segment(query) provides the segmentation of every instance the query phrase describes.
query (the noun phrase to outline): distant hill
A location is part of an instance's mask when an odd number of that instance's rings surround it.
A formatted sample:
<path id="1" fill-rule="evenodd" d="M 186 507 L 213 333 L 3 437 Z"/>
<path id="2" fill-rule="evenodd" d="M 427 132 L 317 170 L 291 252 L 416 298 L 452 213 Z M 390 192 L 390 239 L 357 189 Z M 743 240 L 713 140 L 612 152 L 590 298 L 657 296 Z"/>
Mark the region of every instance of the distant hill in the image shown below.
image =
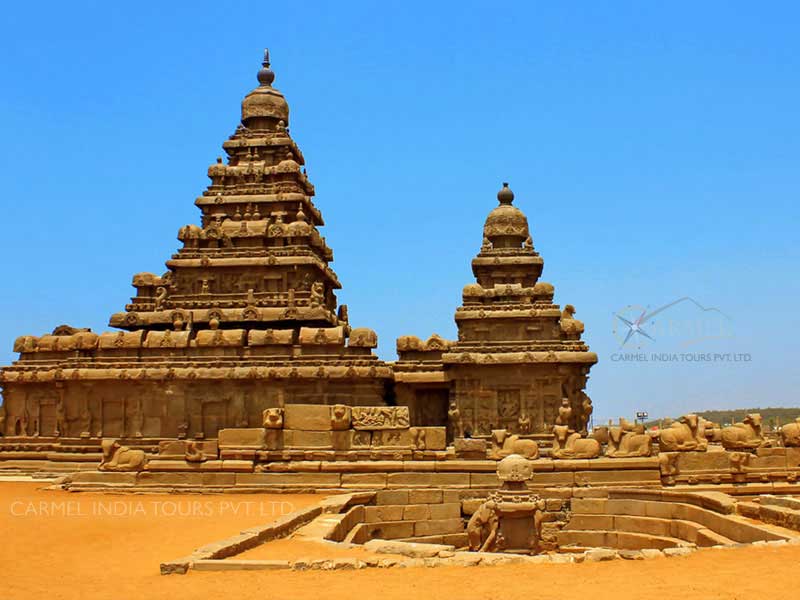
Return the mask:
<path id="1" fill-rule="evenodd" d="M 798 417 L 800 417 L 800 407 L 790 408 L 768 408 L 728 409 L 702 411 L 695 413 L 710 421 L 724 425 L 742 421 L 748 413 L 759 413 L 763 417 L 765 425 L 772 427 L 794 421 Z M 663 419 L 651 420 L 646 423 L 647 427 L 657 426 L 663 421 L 667 421 L 668 417 Z M 674 420 L 680 417 L 680 415 L 671 418 Z"/>

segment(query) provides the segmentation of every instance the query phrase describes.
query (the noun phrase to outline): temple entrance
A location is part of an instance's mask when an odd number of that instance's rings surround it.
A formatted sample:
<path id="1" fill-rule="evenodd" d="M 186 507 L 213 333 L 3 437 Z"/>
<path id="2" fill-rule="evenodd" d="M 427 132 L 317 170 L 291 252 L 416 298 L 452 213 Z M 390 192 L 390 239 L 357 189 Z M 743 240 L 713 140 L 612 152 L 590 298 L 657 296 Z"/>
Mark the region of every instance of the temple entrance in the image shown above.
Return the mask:
<path id="1" fill-rule="evenodd" d="M 423 388 L 415 391 L 415 405 L 413 408 L 411 418 L 412 426 L 446 426 L 449 397 L 449 390 L 446 388 Z"/>

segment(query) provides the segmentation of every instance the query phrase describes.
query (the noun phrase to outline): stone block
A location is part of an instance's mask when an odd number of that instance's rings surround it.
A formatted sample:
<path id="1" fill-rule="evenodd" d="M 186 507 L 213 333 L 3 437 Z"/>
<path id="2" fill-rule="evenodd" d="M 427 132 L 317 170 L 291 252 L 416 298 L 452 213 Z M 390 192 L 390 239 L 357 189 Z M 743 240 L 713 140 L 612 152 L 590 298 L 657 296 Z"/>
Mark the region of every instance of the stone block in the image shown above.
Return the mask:
<path id="1" fill-rule="evenodd" d="M 575 472 L 575 480 L 584 482 L 591 485 L 603 485 L 619 483 L 629 483 L 644 484 L 649 483 L 661 485 L 661 478 L 659 470 L 654 469 L 652 470 L 634 470 L 612 471 L 585 471 Z M 534 481 L 536 484 L 536 477 Z"/>
<path id="2" fill-rule="evenodd" d="M 486 459 L 487 444 L 486 440 L 473 438 L 456 438 L 453 444 L 456 456 L 459 458 L 472 459 Z"/>
<path id="3" fill-rule="evenodd" d="M 221 429 L 218 434 L 218 444 L 220 449 L 233 448 L 266 449 L 266 430 L 262 428 L 235 428 L 233 429 Z"/>
<path id="4" fill-rule="evenodd" d="M 455 473 L 424 473 L 404 472 L 402 473 L 389 473 L 387 482 L 389 487 L 468 487 L 470 481 L 463 474 Z"/>
<path id="5" fill-rule="evenodd" d="M 440 450 L 445 450 L 447 445 L 446 442 L 446 427 L 415 427 L 410 430 L 415 441 L 415 447 L 420 450 L 424 449 L 429 451 Z"/>
<path id="6" fill-rule="evenodd" d="M 415 446 L 409 429 L 386 429 L 384 430 L 377 430 L 372 432 L 371 446 L 376 448 L 385 447 L 393 448 L 396 447 L 412 449 Z"/>
<path id="7" fill-rule="evenodd" d="M 464 532 L 464 521 L 460 518 L 454 518 L 450 519 L 417 521 L 414 525 L 414 535 L 419 536 L 438 535 L 460 533 Z"/>
<path id="8" fill-rule="evenodd" d="M 377 505 L 404 505 L 409 503 L 409 490 L 385 490 L 376 492 L 375 501 Z"/>
<path id="9" fill-rule="evenodd" d="M 571 486 L 575 485 L 575 472 L 543 472 L 541 473 L 535 473 L 532 482 L 534 486 Z"/>
<path id="10" fill-rule="evenodd" d="M 441 490 L 416 489 L 414 490 L 409 490 L 409 503 L 414 504 L 433 504 L 442 502 L 443 495 Z"/>
<path id="11" fill-rule="evenodd" d="M 135 484 L 137 479 L 137 472 L 111 472 L 85 471 L 76 473 L 70 476 L 71 483 L 92 483 L 115 484 Z"/>
<path id="12" fill-rule="evenodd" d="M 465 480 L 469 476 L 469 487 L 474 488 L 495 488 L 499 487 L 501 483 L 496 474 L 492 473 L 472 473 L 466 474 L 465 472 L 464 476 Z"/>
<path id="13" fill-rule="evenodd" d="M 402 520 L 414 520 L 412 521 L 424 520 L 430 518 L 430 513 L 429 506 L 425 504 L 410 504 L 404 506 Z"/>
<path id="14" fill-rule="evenodd" d="M 414 537 L 414 527 L 415 523 L 411 521 L 398 521 L 394 522 L 384 521 L 373 523 L 364 523 L 368 539 L 393 539 Z"/>
<path id="15" fill-rule="evenodd" d="M 780 454 L 769 454 L 756 456 L 752 456 L 747 466 L 748 469 L 757 470 L 785 470 L 787 467 L 787 460 L 785 452 Z"/>
<path id="16" fill-rule="evenodd" d="M 720 470 L 727 471 L 730 467 L 728 456 L 726 452 L 677 452 L 677 467 L 679 472 L 690 471 Z"/>
<path id="17" fill-rule="evenodd" d="M 402 521 L 404 512 L 405 506 L 401 505 L 386 505 L 382 506 L 365 506 L 365 521 L 369 523 L 387 521 Z"/>
<path id="18" fill-rule="evenodd" d="M 315 405 L 289 404 L 284 407 L 284 428 L 303 431 L 332 431 L 331 407 L 327 405 Z"/>
<path id="19" fill-rule="evenodd" d="M 331 430 L 325 431 L 289 429 L 283 429 L 283 434 L 284 444 L 286 448 L 333 448 L 333 437 Z"/>
<path id="20" fill-rule="evenodd" d="M 137 474 L 136 481 L 137 485 L 182 486 L 202 486 L 204 473 L 198 472 L 141 472 Z"/>
<path id="21" fill-rule="evenodd" d="M 586 514 L 602 514 L 607 513 L 607 504 L 608 500 L 600 498 L 574 498 L 571 502 L 571 509 L 573 513 Z"/>
<path id="22" fill-rule="evenodd" d="M 254 465 L 252 461 L 244 460 L 222 460 L 222 471 L 238 473 L 245 473 L 252 472 L 254 468 Z"/>
<path id="23" fill-rule="evenodd" d="M 315 487 L 319 486 L 330 487 L 339 487 L 341 482 L 339 473 L 242 473 L 236 475 L 236 485 L 244 486 L 253 485 L 279 485 Z"/>
<path id="24" fill-rule="evenodd" d="M 268 450 L 282 450 L 284 447 L 284 434 L 283 430 L 277 429 L 265 429 L 265 445 Z"/>
<path id="25" fill-rule="evenodd" d="M 430 504 L 429 507 L 430 519 L 439 520 L 457 518 L 461 517 L 461 503 L 448 503 L 446 504 Z"/>
<path id="26" fill-rule="evenodd" d="M 356 488 L 354 489 L 371 488 L 382 489 L 386 487 L 387 483 L 387 474 L 383 473 L 342 473 L 341 478 L 341 484 L 343 488 Z"/>

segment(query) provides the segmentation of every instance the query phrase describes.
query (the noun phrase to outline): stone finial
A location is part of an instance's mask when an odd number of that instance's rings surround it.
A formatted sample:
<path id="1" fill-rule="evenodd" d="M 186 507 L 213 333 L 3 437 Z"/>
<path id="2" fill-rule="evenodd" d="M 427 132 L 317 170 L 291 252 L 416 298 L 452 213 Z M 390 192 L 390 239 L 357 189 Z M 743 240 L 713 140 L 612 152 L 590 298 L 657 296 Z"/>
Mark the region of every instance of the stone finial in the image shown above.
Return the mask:
<path id="1" fill-rule="evenodd" d="M 502 204 L 506 204 L 510 205 L 514 199 L 514 195 L 513 191 L 509 188 L 509 184 L 507 182 L 503 182 L 503 188 L 498 192 L 497 197 L 501 205 Z"/>
<path id="2" fill-rule="evenodd" d="M 533 470 L 531 462 L 522 456 L 517 454 L 512 454 L 500 460 L 497 466 L 497 475 L 499 480 L 505 482 L 509 481 L 516 482 L 529 481 L 533 476 Z"/>
<path id="3" fill-rule="evenodd" d="M 270 87 L 275 79 L 275 74 L 270 68 L 270 62 L 269 49 L 264 49 L 264 58 L 262 64 L 262 68 L 258 71 L 257 78 L 261 86 Z"/>

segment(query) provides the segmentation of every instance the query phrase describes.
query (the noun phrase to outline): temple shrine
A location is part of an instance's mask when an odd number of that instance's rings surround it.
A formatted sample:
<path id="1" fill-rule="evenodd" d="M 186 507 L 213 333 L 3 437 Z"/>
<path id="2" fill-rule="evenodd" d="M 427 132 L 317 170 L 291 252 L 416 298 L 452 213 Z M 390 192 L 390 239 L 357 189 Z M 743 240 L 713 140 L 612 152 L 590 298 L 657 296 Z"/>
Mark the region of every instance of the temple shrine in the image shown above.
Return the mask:
<path id="1" fill-rule="evenodd" d="M 398 362 L 383 362 L 373 352 L 378 340 L 372 328 L 352 327 L 346 306 L 337 304 L 336 291 L 342 287 L 330 264 L 334 256 L 320 230 L 325 221 L 312 200 L 316 192 L 305 171 L 303 154 L 289 133 L 289 104 L 273 84 L 275 77 L 266 51 L 257 86 L 242 100 L 240 124 L 222 146 L 226 154 L 208 168 L 210 185 L 196 200 L 201 222 L 179 228 L 180 249 L 167 261 L 164 274 L 140 273 L 133 276 L 134 298 L 109 320 L 114 331 L 99 333 L 63 325 L 43 336 L 20 336 L 13 346 L 20 359 L 1 370 L 5 436 L 23 438 L 215 439 L 221 429 L 262 427 L 265 410 L 290 405 L 407 406 L 411 427 L 448 427 L 448 438 L 487 437 L 500 428 L 521 435 L 549 434 L 562 406 L 569 406 L 569 427 L 585 434 L 592 408 L 585 390 L 589 369 L 598 359 L 580 339 L 583 327 L 570 304 L 563 310 L 553 303 L 554 287 L 539 280 L 544 262 L 534 248 L 525 215 L 513 203 L 514 195 L 505 183 L 497 196 L 499 203 L 487 216 L 480 251 L 471 264 L 477 281 L 463 288 L 463 305 L 456 310 L 458 341 L 404 336 L 397 340 Z"/>

